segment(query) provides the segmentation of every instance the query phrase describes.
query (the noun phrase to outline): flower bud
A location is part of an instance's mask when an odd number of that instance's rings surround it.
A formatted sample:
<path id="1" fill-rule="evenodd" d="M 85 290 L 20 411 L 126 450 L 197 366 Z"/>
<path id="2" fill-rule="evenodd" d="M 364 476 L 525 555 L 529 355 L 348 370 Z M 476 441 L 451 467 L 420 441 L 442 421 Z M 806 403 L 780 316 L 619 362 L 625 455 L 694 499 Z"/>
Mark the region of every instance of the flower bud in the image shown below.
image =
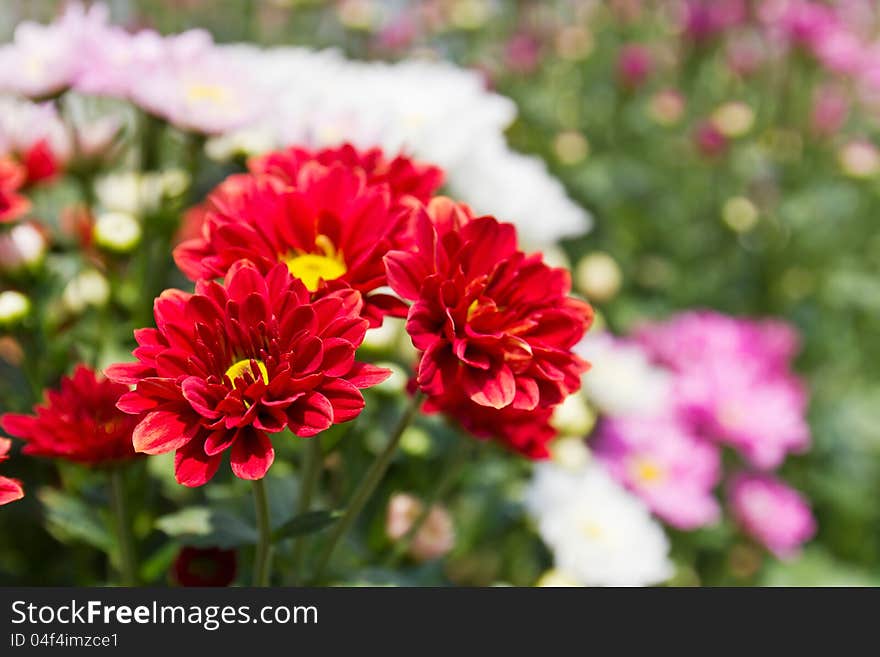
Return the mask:
<path id="1" fill-rule="evenodd" d="M 677 124 L 681 119 L 684 113 L 686 104 L 684 96 L 678 91 L 673 89 L 669 89 L 658 92 L 651 97 L 648 108 L 649 117 L 657 124 L 663 126 L 671 126 Z"/>
<path id="2" fill-rule="evenodd" d="M 758 210 L 752 202 L 747 198 L 739 196 L 728 199 L 723 206 L 722 215 L 723 221 L 734 231 L 740 233 L 748 232 L 757 224 L 759 216 Z"/>
<path id="3" fill-rule="evenodd" d="M 850 177 L 863 179 L 872 177 L 880 171 L 880 154 L 875 146 L 867 141 L 858 140 L 850 142 L 842 147 L 838 153 L 838 161 L 844 173 Z"/>
<path id="4" fill-rule="evenodd" d="M 755 117 L 754 112 L 750 106 L 743 102 L 734 101 L 723 104 L 716 109 L 712 116 L 712 123 L 722 135 L 728 138 L 737 138 L 745 135 L 750 131 L 754 123 Z"/>
<path id="5" fill-rule="evenodd" d="M 20 292 L 12 290 L 7 290 L 0 293 L 0 327 L 11 327 L 21 322 L 30 313 L 31 305 L 29 298 Z"/>
<path id="6" fill-rule="evenodd" d="M 0 271 L 14 272 L 24 269 L 36 268 L 43 261 L 47 248 L 46 238 L 37 226 L 30 222 L 15 224 L 8 232 L 0 233 Z"/>
<path id="7" fill-rule="evenodd" d="M 588 434 L 595 424 L 596 418 L 595 412 L 588 405 L 583 395 L 576 393 L 567 397 L 564 401 L 555 408 L 551 421 L 554 428 L 563 436 L 584 436 Z"/>
<path id="8" fill-rule="evenodd" d="M 111 252 L 121 254 L 128 253 L 135 249 L 141 238 L 141 228 L 137 219 L 129 213 L 118 211 L 113 211 L 100 214 L 93 228 L 93 235 L 95 243 L 99 247 Z"/>
<path id="9" fill-rule="evenodd" d="M 575 278 L 578 288 L 586 295 L 589 300 L 601 303 L 609 300 L 616 296 L 622 285 L 623 276 L 619 266 L 612 256 L 606 253 L 597 251 L 586 255 L 578 262 L 575 272 Z"/>
<path id="10" fill-rule="evenodd" d="M 109 284 L 104 276 L 96 270 L 87 270 L 80 273 L 68 283 L 62 294 L 62 303 L 67 310 L 74 314 L 82 313 L 88 306 L 103 307 L 110 299 L 110 289 Z"/>
<path id="11" fill-rule="evenodd" d="M 445 508 L 436 504 L 431 509 L 425 521 L 419 529 L 409 546 L 409 555 L 420 562 L 439 558 L 446 554 L 455 546 L 455 532 L 451 516 Z M 386 533 L 391 540 L 398 541 L 406 535 L 424 508 L 421 501 L 409 494 L 398 493 L 392 496 L 389 502 L 386 518 Z"/>

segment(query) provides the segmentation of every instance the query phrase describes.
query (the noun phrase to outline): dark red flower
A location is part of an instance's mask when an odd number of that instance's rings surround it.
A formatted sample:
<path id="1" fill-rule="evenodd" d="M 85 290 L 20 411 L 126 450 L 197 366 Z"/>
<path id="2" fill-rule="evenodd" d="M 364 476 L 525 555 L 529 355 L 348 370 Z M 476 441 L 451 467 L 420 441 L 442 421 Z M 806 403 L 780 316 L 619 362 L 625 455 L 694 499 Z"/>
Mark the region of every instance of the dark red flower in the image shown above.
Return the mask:
<path id="1" fill-rule="evenodd" d="M 262 479 L 275 458 L 269 434 L 288 429 L 300 437 L 314 436 L 335 424 L 355 419 L 365 404 L 360 390 L 380 382 L 390 374 L 389 370 L 354 361 L 355 351 L 362 341 L 369 323 L 360 317 L 362 299 L 354 289 L 340 289 L 313 301 L 302 282 L 292 277 L 282 263 L 263 275 L 252 263 L 244 261 L 232 265 L 223 284 L 200 280 L 193 295 L 169 289 L 156 300 L 154 311 L 157 328 L 140 329 L 134 333 L 139 346 L 134 353 L 139 362 L 112 366 L 107 374 L 118 382 L 137 386 L 119 401 L 119 408 L 129 413 L 147 413 L 133 431 L 135 450 L 153 455 L 176 450 L 175 469 L 178 482 L 188 486 L 204 485 L 216 473 L 224 451 L 229 450 L 233 474 L 244 479 Z"/>
<path id="2" fill-rule="evenodd" d="M 0 476 L 0 506 L 4 505 L 22 498 L 25 495 L 21 484 L 18 480 L 6 477 Z M 11 447 L 11 440 L 0 438 L 0 462 L 8 461 L 8 453 Z"/>
<path id="3" fill-rule="evenodd" d="M 0 223 L 12 222 L 28 212 L 31 206 L 30 201 L 18 193 L 26 179 L 26 170 L 15 161 L 9 158 L 0 158 Z"/>
<path id="4" fill-rule="evenodd" d="M 33 144 L 25 151 L 21 155 L 21 159 L 26 171 L 26 184 L 30 185 L 49 180 L 55 177 L 61 169 L 60 164 L 49 144 L 45 139 L 41 139 Z"/>
<path id="5" fill-rule="evenodd" d="M 391 160 L 386 159 L 381 149 L 375 148 L 360 152 L 348 143 L 335 148 L 327 148 L 316 151 L 295 147 L 253 158 L 247 163 L 251 173 L 277 176 L 289 185 L 296 185 L 303 167 L 313 161 L 329 167 L 335 164 L 340 164 L 351 170 L 360 171 L 365 175 L 367 185 L 372 186 L 387 184 L 394 200 L 399 201 L 411 197 L 425 204 L 443 184 L 444 174 L 438 167 L 416 162 L 405 156 L 399 155 Z"/>
<path id="6" fill-rule="evenodd" d="M 432 408 L 444 407 L 464 423 L 492 428 L 490 416 L 467 406 L 463 400 L 488 409 L 507 411 L 495 418 L 507 428 L 522 417 L 512 411 L 532 412 L 552 407 L 579 389 L 581 376 L 589 365 L 570 350 L 582 337 L 592 320 L 592 310 L 588 303 L 569 297 L 570 281 L 567 271 L 546 266 L 539 254 L 529 256 L 518 250 L 514 227 L 489 216 L 474 218 L 469 209 L 444 198 L 434 199 L 417 220 L 416 247 L 411 251 L 394 251 L 385 256 L 389 283 L 401 297 L 414 301 L 407 318 L 407 331 L 421 353 L 416 378 L 418 387 L 428 396 Z"/>
<path id="7" fill-rule="evenodd" d="M 617 61 L 617 77 L 625 87 L 633 89 L 642 85 L 654 71 L 654 61 L 650 51 L 646 46 L 636 43 L 624 45 L 619 54 Z"/>
<path id="8" fill-rule="evenodd" d="M 180 244 L 174 251 L 175 260 L 183 272 L 193 280 L 223 276 L 232 264 L 241 259 L 251 260 L 264 274 L 281 262 L 317 296 L 349 286 L 364 295 L 363 313 L 373 326 L 379 326 L 384 315 L 405 316 L 406 306 L 393 296 L 376 291 L 387 284 L 382 258 L 390 249 L 406 249 L 411 241 L 411 225 L 417 202 L 411 197 L 396 198 L 387 182 L 370 184 L 370 176 L 379 181 L 384 177 L 412 193 L 422 194 L 422 187 L 402 173 L 377 173 L 378 168 L 367 170 L 338 161 L 324 164 L 316 160 L 301 161 L 293 154 L 287 160 L 280 154 L 276 160 L 265 159 L 259 167 L 271 170 L 273 174 L 243 174 L 230 177 L 209 196 L 201 236 Z"/>
<path id="9" fill-rule="evenodd" d="M 33 415 L 7 414 L 0 418 L 0 423 L 6 432 L 27 441 L 21 453 L 33 456 L 63 459 L 93 466 L 108 465 L 136 457 L 132 444 L 132 433 L 138 420 L 120 411 L 116 406 L 120 396 L 128 392 L 128 388 L 99 376 L 87 367 L 79 365 L 71 376 L 62 378 L 59 389 L 47 391 L 45 404 L 35 406 Z"/>
<path id="10" fill-rule="evenodd" d="M 231 585 L 235 579 L 237 571 L 237 556 L 235 550 L 218 548 L 202 548 L 185 546 L 179 552 L 173 564 L 172 572 L 174 581 L 180 586 L 189 587 L 223 587 Z"/>

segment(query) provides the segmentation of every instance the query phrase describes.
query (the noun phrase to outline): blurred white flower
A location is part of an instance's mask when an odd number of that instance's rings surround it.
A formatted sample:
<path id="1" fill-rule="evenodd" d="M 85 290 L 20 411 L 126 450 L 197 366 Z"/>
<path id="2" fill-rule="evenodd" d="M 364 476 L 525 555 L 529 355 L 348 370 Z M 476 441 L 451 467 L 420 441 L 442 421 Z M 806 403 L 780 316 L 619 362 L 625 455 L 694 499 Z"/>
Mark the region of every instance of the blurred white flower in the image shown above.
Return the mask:
<path id="1" fill-rule="evenodd" d="M 97 246 L 116 253 L 127 253 L 133 250 L 140 241 L 142 232 L 140 225 L 136 217 L 126 212 L 110 211 L 99 215 L 93 229 L 94 238 Z"/>
<path id="2" fill-rule="evenodd" d="M 47 243 L 43 233 L 35 224 L 28 222 L 15 224 L 9 231 L 0 233 L 0 270 L 14 272 L 24 268 L 33 267 L 41 263 L 47 250 Z"/>
<path id="3" fill-rule="evenodd" d="M 0 292 L 0 326 L 8 326 L 16 324 L 26 317 L 30 311 L 31 305 L 30 301 L 27 296 L 19 292 L 11 290 Z"/>
<path id="4" fill-rule="evenodd" d="M 68 283 L 62 294 L 62 303 L 67 310 L 75 315 L 81 313 L 90 306 L 102 308 L 110 299 L 110 288 L 107 280 L 98 270 L 85 270 L 79 274 Z"/>
<path id="5" fill-rule="evenodd" d="M 602 411 L 610 415 L 647 414 L 656 414 L 668 405 L 671 381 L 669 373 L 664 369 L 652 364 L 640 345 L 617 339 L 605 332 L 588 334 L 575 348 L 576 353 L 590 362 L 593 367 L 583 376 L 583 389 L 588 399 Z"/>
<path id="6" fill-rule="evenodd" d="M 554 428 L 563 436 L 586 436 L 593 427 L 596 420 L 596 415 L 587 403 L 582 394 L 578 393 L 568 396 L 562 403 L 555 408 L 551 421 Z"/>
<path id="7" fill-rule="evenodd" d="M 669 542 L 660 525 L 652 518 L 648 509 L 641 501 L 621 487 L 597 464 L 591 462 L 584 470 L 573 472 L 550 462 L 536 465 L 534 477 L 526 493 L 526 506 L 538 525 L 539 533 L 554 555 L 555 568 L 585 586 L 643 586 L 661 583 L 673 575 L 673 567 L 669 559 Z"/>

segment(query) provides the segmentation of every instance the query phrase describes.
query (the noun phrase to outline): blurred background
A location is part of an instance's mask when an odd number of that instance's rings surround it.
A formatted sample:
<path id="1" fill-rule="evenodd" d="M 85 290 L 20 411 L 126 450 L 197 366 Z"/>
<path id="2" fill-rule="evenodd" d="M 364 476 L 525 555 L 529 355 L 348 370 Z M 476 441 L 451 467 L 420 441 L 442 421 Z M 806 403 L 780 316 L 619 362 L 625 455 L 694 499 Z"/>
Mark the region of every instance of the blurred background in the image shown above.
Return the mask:
<path id="1" fill-rule="evenodd" d="M 724 529 L 702 530 L 675 539 L 678 547 L 695 555 L 692 571 L 678 572 L 676 583 L 880 584 L 880 265 L 880 153 L 876 145 L 880 112 L 880 41 L 880 10 L 874 2 L 854 0 L 813 4 L 833 12 L 836 32 L 829 36 L 827 13 L 786 20 L 785 2 L 720 0 L 708 3 L 628 0 L 431 0 L 426 2 L 266 0 L 107 0 L 115 22 L 133 28 L 152 27 L 166 34 L 198 26 L 210 30 L 217 41 L 338 48 L 352 58 L 396 61 L 413 56 L 447 60 L 481 71 L 488 86 L 516 101 L 519 114 L 507 137 L 516 150 L 541 156 L 572 197 L 595 217 L 592 232 L 561 245 L 574 271 L 575 287 L 592 301 L 614 332 L 625 333 L 639 322 L 691 308 L 712 308 L 729 314 L 784 317 L 801 331 L 804 346 L 795 367 L 810 389 L 811 452 L 787 461 L 783 475 L 812 501 L 820 533 L 797 561 L 764 565 L 754 551 L 732 541 Z M 508 545 L 524 539 L 512 530 L 503 504 L 475 485 L 471 496 L 461 495 L 463 525 L 450 576 L 464 583 L 529 582 L 541 570 Z M 0 9 L 0 39 L 7 41 L 20 20 L 50 21 L 64 3 L 47 0 L 4 0 Z M 491 531 L 468 532 L 468 510 L 478 503 L 487 516 L 496 511 Z M 45 536 L 33 528 L 34 551 L 52 555 Z M 483 484 L 505 480 L 501 460 Z"/>

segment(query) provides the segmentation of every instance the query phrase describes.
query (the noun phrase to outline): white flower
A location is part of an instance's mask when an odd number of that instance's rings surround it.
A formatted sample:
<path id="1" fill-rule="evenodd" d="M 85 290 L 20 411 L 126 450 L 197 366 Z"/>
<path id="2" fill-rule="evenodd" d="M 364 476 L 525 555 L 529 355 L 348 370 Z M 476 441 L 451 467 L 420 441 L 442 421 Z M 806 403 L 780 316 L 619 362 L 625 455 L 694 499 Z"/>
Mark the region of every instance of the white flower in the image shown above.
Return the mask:
<path id="1" fill-rule="evenodd" d="M 445 169 L 451 194 L 472 205 L 478 212 L 492 214 L 518 225 L 526 242 L 539 246 L 588 231 L 590 224 L 589 214 L 568 198 L 562 185 L 550 175 L 541 159 L 513 152 L 507 145 L 503 133 L 515 118 L 516 108 L 512 100 L 487 90 L 480 74 L 447 63 L 415 60 L 394 63 L 349 61 L 336 51 L 315 52 L 296 48 L 259 49 L 248 45 L 224 46 L 227 53 L 248 64 L 261 88 L 273 89 L 273 105 L 258 124 L 274 134 L 277 145 L 305 144 L 315 146 L 335 145 L 348 141 L 362 148 L 377 146 L 392 154 L 401 151 Z M 212 154 L 234 153 L 239 144 L 252 143 L 252 125 L 210 146 Z M 268 140 L 267 132 L 260 132 L 259 141 Z"/>
<path id="2" fill-rule="evenodd" d="M 668 557 L 669 543 L 660 525 L 652 518 L 648 509 L 640 500 L 623 489 L 596 463 L 592 462 L 580 472 L 573 472 L 551 463 L 543 463 L 536 466 L 534 477 L 526 493 L 526 507 L 537 522 L 540 535 L 553 553 L 557 570 L 585 586 L 641 586 L 661 583 L 673 575 L 673 567 Z"/>
<path id="3" fill-rule="evenodd" d="M 111 211 L 100 214 L 94 226 L 93 232 L 96 244 L 104 249 L 118 253 L 127 253 L 133 250 L 140 241 L 142 232 L 138 220 L 129 213 L 117 211 Z"/>
<path id="4" fill-rule="evenodd" d="M 5 326 L 16 324 L 28 315 L 31 307 L 30 300 L 26 296 L 19 292 L 12 290 L 7 290 L 0 293 L 0 325 Z"/>
<path id="5" fill-rule="evenodd" d="M 65 308 L 73 314 L 79 314 L 85 311 L 89 306 L 96 307 L 102 307 L 109 301 L 111 292 L 108 281 L 99 271 L 93 269 L 81 272 L 68 283 L 62 294 L 62 301 Z"/>
<path id="6" fill-rule="evenodd" d="M 607 333 L 588 334 L 575 348 L 576 353 L 590 362 L 593 367 L 583 376 L 583 389 L 588 399 L 608 415 L 655 414 L 668 405 L 671 384 L 669 372 L 652 364 L 643 350 L 636 344 L 618 340 Z"/>

